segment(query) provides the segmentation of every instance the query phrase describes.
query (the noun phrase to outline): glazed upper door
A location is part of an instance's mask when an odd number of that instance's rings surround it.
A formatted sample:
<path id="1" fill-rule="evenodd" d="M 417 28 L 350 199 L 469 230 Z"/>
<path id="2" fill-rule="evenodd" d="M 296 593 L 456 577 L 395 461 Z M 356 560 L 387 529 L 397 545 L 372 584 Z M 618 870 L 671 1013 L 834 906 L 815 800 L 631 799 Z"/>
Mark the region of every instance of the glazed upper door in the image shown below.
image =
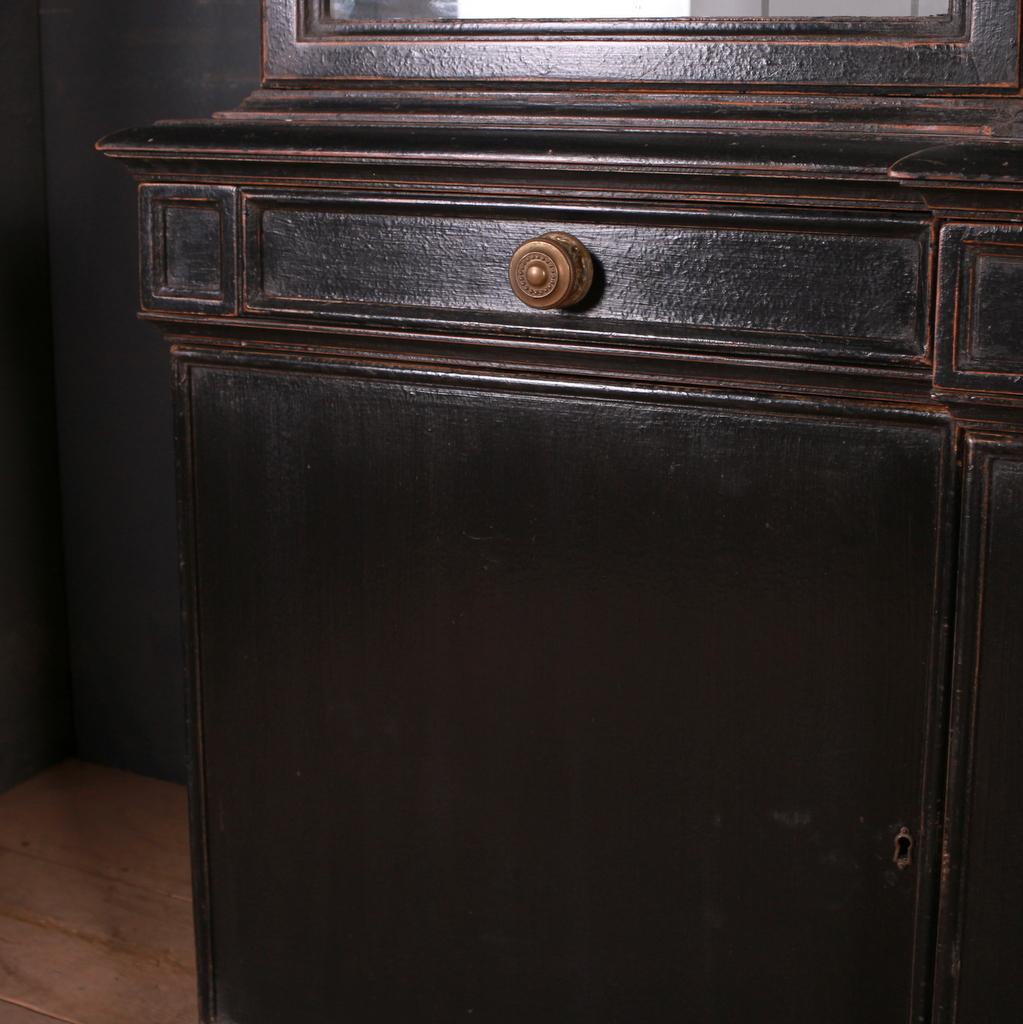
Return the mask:
<path id="1" fill-rule="evenodd" d="M 532 18 L 645 18 L 792 18 L 875 17 L 889 19 L 950 14 L 952 0 L 327 0 L 327 13 L 332 19 L 375 20 L 454 19 L 489 20 Z"/>
<path id="2" fill-rule="evenodd" d="M 941 934 L 938 949 L 936 1021 L 944 1024 L 1023 1020 L 1023 923 L 1018 909 L 1023 905 L 1023 823 L 1019 814 L 1023 801 L 1023 686 L 1023 631 L 1019 628 L 1023 615 L 1023 439 L 1018 435 L 972 433 L 965 446 L 966 477 L 959 584 L 952 737 L 943 860 Z"/>
<path id="3" fill-rule="evenodd" d="M 818 91 L 835 86 L 845 91 L 929 93 L 1014 91 L 1019 85 L 1020 0 L 264 0 L 266 18 L 264 77 L 267 84 L 358 82 L 361 89 L 396 81 L 419 87 L 471 83 L 546 88 L 556 81 L 621 86 L 655 84 L 663 86 Z"/>
<path id="4" fill-rule="evenodd" d="M 822 405 L 473 377 L 197 354 L 178 363 L 195 643 L 199 863 L 208 872 L 200 898 L 207 1008 L 233 1024 L 486 1021 L 490 1024 L 738 1024 L 753 1021 L 902 1024 L 923 1014 L 935 856 L 944 632 L 948 425 L 924 413 Z"/>

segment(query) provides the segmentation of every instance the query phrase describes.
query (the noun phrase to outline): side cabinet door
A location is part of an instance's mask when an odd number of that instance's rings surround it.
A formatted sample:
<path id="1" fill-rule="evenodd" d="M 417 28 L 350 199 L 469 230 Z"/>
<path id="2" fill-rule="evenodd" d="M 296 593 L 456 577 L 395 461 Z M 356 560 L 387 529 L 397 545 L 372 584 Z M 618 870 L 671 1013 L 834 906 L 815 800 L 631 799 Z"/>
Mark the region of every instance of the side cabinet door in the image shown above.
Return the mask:
<path id="1" fill-rule="evenodd" d="M 1023 732 L 1023 437 L 973 435 L 968 440 L 954 688 L 953 727 L 938 969 L 938 1021 L 960 1024 L 982 1024 L 1023 1020 Z"/>
<path id="2" fill-rule="evenodd" d="M 751 1021 L 904 1024 L 916 1013 L 914 949 L 929 960 L 927 893 L 932 889 L 934 737 L 940 720 L 944 496 L 950 453 L 948 425 L 923 413 L 424 373 L 179 355 L 186 532 L 194 591 L 197 851 L 207 1015 L 234 1024 L 472 1022 L 491 1024 L 747 1024 Z"/>

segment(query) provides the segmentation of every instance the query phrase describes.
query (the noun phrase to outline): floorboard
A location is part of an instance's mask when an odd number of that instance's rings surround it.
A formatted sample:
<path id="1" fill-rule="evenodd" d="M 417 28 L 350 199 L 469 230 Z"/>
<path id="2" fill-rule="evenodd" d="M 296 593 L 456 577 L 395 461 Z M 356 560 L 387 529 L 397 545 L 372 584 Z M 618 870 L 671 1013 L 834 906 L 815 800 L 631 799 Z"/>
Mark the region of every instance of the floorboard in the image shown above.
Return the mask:
<path id="1" fill-rule="evenodd" d="M 41 860 L 93 872 L 101 876 L 132 883 L 189 902 L 191 898 L 190 870 L 187 837 L 187 798 L 183 787 L 76 761 L 67 761 L 0 796 L 0 849 L 31 854 Z"/>
<path id="2" fill-rule="evenodd" d="M 55 1018 L 34 1011 L 30 1009 L 0 1000 L 0 1024 L 54 1024 Z"/>
<path id="3" fill-rule="evenodd" d="M 178 787 L 71 761 L 0 796 L 0 1024 L 44 1024 L 51 1019 L 74 1024 L 194 1024 L 197 1018 L 191 908 L 188 896 L 187 830 L 184 793 Z"/>

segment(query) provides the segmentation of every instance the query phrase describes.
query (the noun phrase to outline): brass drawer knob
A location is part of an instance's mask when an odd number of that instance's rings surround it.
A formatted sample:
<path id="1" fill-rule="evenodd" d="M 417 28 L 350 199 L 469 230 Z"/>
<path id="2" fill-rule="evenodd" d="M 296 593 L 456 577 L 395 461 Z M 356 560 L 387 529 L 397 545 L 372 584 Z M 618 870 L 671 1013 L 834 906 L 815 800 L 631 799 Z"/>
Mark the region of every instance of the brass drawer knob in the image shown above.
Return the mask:
<path id="1" fill-rule="evenodd" d="M 571 235 L 561 232 L 552 232 L 522 244 L 512 256 L 509 271 L 509 279 L 515 295 L 528 306 L 540 309 L 564 308 L 578 304 L 589 291 L 593 281 L 593 262 L 590 254 L 584 245 Z"/>

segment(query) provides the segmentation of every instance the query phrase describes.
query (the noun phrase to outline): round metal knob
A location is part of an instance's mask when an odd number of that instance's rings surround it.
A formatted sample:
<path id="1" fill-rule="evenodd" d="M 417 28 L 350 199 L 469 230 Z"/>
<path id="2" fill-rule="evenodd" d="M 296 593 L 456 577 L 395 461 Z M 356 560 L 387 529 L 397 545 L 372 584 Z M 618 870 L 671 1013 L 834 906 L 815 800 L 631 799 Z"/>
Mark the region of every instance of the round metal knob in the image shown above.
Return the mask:
<path id="1" fill-rule="evenodd" d="M 571 235 L 561 232 L 552 232 L 522 244 L 512 256 L 509 271 L 509 278 L 513 291 L 520 300 L 531 307 L 541 309 L 563 308 L 578 304 L 586 296 L 593 282 L 593 261 L 585 246 Z"/>

